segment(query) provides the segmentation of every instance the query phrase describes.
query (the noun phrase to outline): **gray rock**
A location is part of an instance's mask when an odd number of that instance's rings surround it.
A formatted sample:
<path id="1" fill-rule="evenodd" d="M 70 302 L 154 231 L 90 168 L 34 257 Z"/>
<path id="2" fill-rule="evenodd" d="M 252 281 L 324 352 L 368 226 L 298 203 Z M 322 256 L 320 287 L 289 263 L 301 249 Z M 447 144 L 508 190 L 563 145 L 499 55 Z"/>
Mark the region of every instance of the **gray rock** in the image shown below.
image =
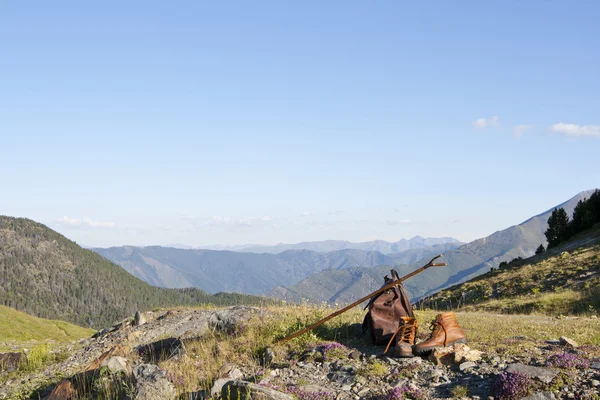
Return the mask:
<path id="1" fill-rule="evenodd" d="M 559 338 L 560 345 L 573 348 L 577 348 L 578 346 L 578 344 L 573 340 L 564 336 Z"/>
<path id="2" fill-rule="evenodd" d="M 250 400 L 295 400 L 292 396 L 270 388 L 265 387 L 245 381 L 236 380 L 227 382 L 223 387 L 221 391 L 221 396 L 223 400 L 235 400 L 239 399 Z"/>
<path id="3" fill-rule="evenodd" d="M 466 361 L 468 362 L 461 363 L 459 366 L 460 371 L 464 371 L 475 367 L 478 365 L 476 363 L 471 361 Z"/>
<path id="4" fill-rule="evenodd" d="M 126 374 L 129 372 L 127 366 L 128 360 L 123 357 L 115 356 L 103 361 L 100 367 L 106 367 L 110 372 L 114 374 L 123 372 Z"/>
<path id="5" fill-rule="evenodd" d="M 309 384 L 307 385 L 303 385 L 298 388 L 301 390 L 307 393 L 317 393 L 321 392 L 322 393 L 326 392 L 330 392 L 330 390 L 324 387 L 317 385 L 313 384 Z"/>
<path id="6" fill-rule="evenodd" d="M 591 368 L 593 369 L 600 370 L 600 362 L 594 362 L 593 364 L 592 362 Z"/>
<path id="7" fill-rule="evenodd" d="M 146 319 L 143 314 L 141 314 L 139 310 L 135 313 L 134 320 L 134 326 L 139 326 L 143 325 L 147 322 Z"/>
<path id="8" fill-rule="evenodd" d="M 412 358 L 402 358 L 400 362 L 404 365 L 411 365 L 416 364 L 418 365 L 423 363 L 424 362 L 422 358 L 420 357 L 414 357 Z"/>
<path id="9" fill-rule="evenodd" d="M 422 376 L 426 381 L 430 381 L 434 383 L 439 383 L 441 379 L 441 381 L 448 382 L 450 381 L 443 369 L 437 368 L 435 368 L 430 370 L 423 372 Z"/>
<path id="10" fill-rule="evenodd" d="M 212 388 L 210 393 L 211 397 L 215 397 L 221 394 L 221 393 L 223 386 L 228 382 L 232 380 L 228 378 L 221 378 L 223 379 L 218 379 L 214 381 Z"/>
<path id="11" fill-rule="evenodd" d="M 350 391 L 352 387 L 349 385 L 343 385 L 342 388 L 343 391 Z"/>
<path id="12" fill-rule="evenodd" d="M 600 385 L 600 381 L 595 379 L 591 380 L 591 383 L 593 387 L 599 387 Z"/>
<path id="13" fill-rule="evenodd" d="M 543 391 L 545 392 L 537 392 L 521 400 L 555 400 L 556 398 L 553 392 L 547 391 Z"/>
<path id="14" fill-rule="evenodd" d="M 395 360 L 389 357 L 385 357 L 385 361 L 387 361 L 390 365 L 395 366 L 400 364 Z"/>
<path id="15" fill-rule="evenodd" d="M 544 383 L 549 383 L 555 378 L 558 373 L 554 370 L 549 368 L 538 367 L 532 366 L 517 363 L 515 364 L 511 364 L 506 368 L 506 372 L 513 373 L 520 373 L 533 379 L 537 379 Z"/>
<path id="16" fill-rule="evenodd" d="M 230 370 L 228 374 L 229 378 L 230 378 L 234 380 L 240 380 L 243 378 L 243 374 L 238 368 L 234 368 Z"/>
<path id="17" fill-rule="evenodd" d="M 226 309 L 216 310 L 210 314 L 208 320 L 209 326 L 216 330 L 230 334 L 236 334 L 243 324 L 247 322 L 254 315 L 260 314 L 262 311 L 258 308 L 242 306 L 234 306 Z"/>
<path id="18" fill-rule="evenodd" d="M 137 400 L 173 400 L 177 398 L 177 393 L 173 385 L 166 377 L 165 371 L 152 364 L 141 364 L 136 367 L 133 372 L 135 382 L 136 394 L 134 398 Z"/>

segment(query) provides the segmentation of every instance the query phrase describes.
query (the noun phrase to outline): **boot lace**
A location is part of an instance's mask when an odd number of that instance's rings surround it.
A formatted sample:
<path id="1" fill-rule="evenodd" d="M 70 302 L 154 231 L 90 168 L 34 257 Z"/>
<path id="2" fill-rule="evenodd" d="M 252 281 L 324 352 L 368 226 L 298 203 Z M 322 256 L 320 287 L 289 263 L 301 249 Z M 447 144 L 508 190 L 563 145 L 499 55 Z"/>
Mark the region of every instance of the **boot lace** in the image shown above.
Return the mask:
<path id="1" fill-rule="evenodd" d="M 436 318 L 431 322 L 430 326 L 430 330 L 432 331 L 428 340 L 432 339 L 436 337 L 443 332 L 445 336 L 446 332 L 444 327 L 440 320 Z M 444 339 L 444 345 L 446 345 L 446 339 Z"/>
<path id="2" fill-rule="evenodd" d="M 407 323 L 409 324 L 405 324 L 400 327 L 399 337 L 399 341 L 408 343 L 413 344 L 415 339 L 416 328 L 416 324 Z"/>
<path id="3" fill-rule="evenodd" d="M 414 322 L 409 322 L 403 321 L 389 341 L 383 354 L 386 354 L 395 338 L 398 337 L 398 343 L 403 342 L 411 344 L 414 344 L 415 340 L 416 333 L 417 327 L 417 322 L 415 319 Z"/>

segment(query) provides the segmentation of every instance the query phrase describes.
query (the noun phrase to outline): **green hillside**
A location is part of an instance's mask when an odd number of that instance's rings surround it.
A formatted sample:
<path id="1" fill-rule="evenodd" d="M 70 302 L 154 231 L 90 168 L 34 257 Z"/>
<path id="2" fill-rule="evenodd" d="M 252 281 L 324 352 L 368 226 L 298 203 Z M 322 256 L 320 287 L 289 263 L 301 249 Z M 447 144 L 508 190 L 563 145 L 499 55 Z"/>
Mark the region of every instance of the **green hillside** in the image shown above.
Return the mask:
<path id="1" fill-rule="evenodd" d="M 528 259 L 511 262 L 503 269 L 496 269 L 460 285 L 454 286 L 426 298 L 419 304 L 423 307 L 442 310 L 455 309 L 510 313 L 542 313 L 554 315 L 565 314 L 597 314 L 600 310 L 600 225 L 596 225 L 593 229 L 580 233 L 564 244 Z"/>
<path id="2" fill-rule="evenodd" d="M 82 326 L 101 327 L 110 325 L 140 310 L 169 306 L 211 304 L 223 305 L 236 304 L 256 304 L 264 302 L 264 298 L 226 293 L 210 295 L 198 289 L 163 289 L 149 285 L 92 251 L 83 248 L 56 232 L 39 223 L 27 219 L 0 216 L 0 305 L 5 305 L 38 317 L 65 320 Z"/>
<path id="3" fill-rule="evenodd" d="M 8 344 L 12 342 L 21 343 L 28 341 L 41 341 L 70 342 L 79 339 L 91 336 L 95 331 L 89 328 L 85 328 L 62 321 L 52 320 L 35 317 L 5 306 L 0 306 L 0 352 Z"/>

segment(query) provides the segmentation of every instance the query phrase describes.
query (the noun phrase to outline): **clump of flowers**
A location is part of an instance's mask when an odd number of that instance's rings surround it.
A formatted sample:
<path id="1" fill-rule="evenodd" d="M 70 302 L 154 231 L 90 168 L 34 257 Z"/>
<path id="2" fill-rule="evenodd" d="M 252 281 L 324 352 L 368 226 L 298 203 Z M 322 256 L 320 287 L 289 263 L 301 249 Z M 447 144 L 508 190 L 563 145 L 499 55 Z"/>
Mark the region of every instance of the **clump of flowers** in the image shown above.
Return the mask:
<path id="1" fill-rule="evenodd" d="M 533 384 L 532 380 L 528 377 L 518 372 L 512 373 L 503 372 L 503 373 L 499 375 L 493 387 L 493 388 L 498 400 L 515 400 L 527 396 Z"/>
<path id="2" fill-rule="evenodd" d="M 343 358 L 346 354 L 346 350 L 347 350 L 346 346 L 336 342 L 330 342 L 322 345 L 320 348 L 325 358 Z"/>
<path id="3" fill-rule="evenodd" d="M 179 372 L 173 371 L 168 371 L 166 374 L 167 379 L 172 382 L 175 386 L 179 387 L 183 387 L 185 384 L 185 379 L 184 375 Z"/>
<path id="4" fill-rule="evenodd" d="M 422 391 L 420 389 L 404 385 L 399 387 L 394 388 L 390 393 L 387 398 L 387 400 L 399 400 L 408 399 L 419 400 L 423 400 L 427 399 L 426 394 Z"/>
<path id="5" fill-rule="evenodd" d="M 587 359 L 579 356 L 580 355 L 569 353 L 564 353 L 562 354 L 554 354 L 549 357 L 547 361 L 547 365 L 552 367 L 561 368 L 569 368 L 584 369 L 589 368 L 591 362 Z"/>
<path id="6" fill-rule="evenodd" d="M 286 388 L 287 393 L 294 395 L 298 400 L 333 400 L 337 397 L 334 392 L 326 391 L 305 391 L 301 389 L 297 386 L 290 386 Z"/>

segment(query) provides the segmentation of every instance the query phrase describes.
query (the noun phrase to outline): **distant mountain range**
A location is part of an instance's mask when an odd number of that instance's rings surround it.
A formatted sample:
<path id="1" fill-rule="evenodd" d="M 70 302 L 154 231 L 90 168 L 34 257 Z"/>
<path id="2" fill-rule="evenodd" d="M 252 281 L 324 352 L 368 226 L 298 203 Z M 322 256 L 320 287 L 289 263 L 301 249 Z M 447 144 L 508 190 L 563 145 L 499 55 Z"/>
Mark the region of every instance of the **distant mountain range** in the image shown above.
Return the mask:
<path id="1" fill-rule="evenodd" d="M 420 259 L 458 247 L 460 242 L 452 241 L 427 246 L 424 239 L 420 248 L 415 240 L 410 250 L 392 254 L 354 249 L 346 249 L 322 253 L 309 250 L 286 250 L 276 254 L 209 250 L 201 249 L 181 249 L 159 246 L 135 247 L 129 246 L 91 249 L 104 257 L 116 263 L 135 276 L 153 285 L 172 288 L 197 287 L 209 293 L 228 291 L 252 294 L 267 294 L 279 286 L 291 286 L 310 276 L 327 269 L 337 270 L 355 267 L 371 267 L 384 264 L 393 265 L 410 264 Z M 438 241 L 445 242 L 446 238 Z"/>
<path id="2" fill-rule="evenodd" d="M 391 254 L 398 253 L 413 249 L 418 249 L 447 244 L 459 245 L 464 244 L 456 239 L 450 237 L 434 238 L 425 238 L 418 236 L 408 239 L 404 239 L 394 242 L 389 242 L 382 240 L 378 240 L 363 242 L 352 242 L 340 240 L 331 240 L 308 242 L 303 242 L 294 244 L 260 245 L 216 246 L 198 246 L 197 249 L 239 251 L 253 253 L 270 253 L 275 254 L 290 250 L 308 250 L 316 252 L 325 253 L 349 249 L 367 251 L 376 251 L 383 254 Z M 193 249 L 193 247 L 178 244 L 168 247 L 172 247 L 186 249 Z"/>
<path id="3" fill-rule="evenodd" d="M 467 280 L 490 270 L 490 267 L 497 267 L 501 261 L 509 261 L 517 257 L 530 257 L 538 246 L 546 243 L 544 232 L 547 228 L 547 221 L 553 209 L 551 209 L 520 224 L 497 232 L 487 237 L 473 241 L 458 248 L 443 253 L 443 260 L 448 263 L 448 267 L 431 269 L 407 281 L 405 285 L 409 293 L 414 300 Z M 366 295 L 380 287 L 383 282 L 382 276 L 389 272 L 389 266 L 380 266 L 373 268 L 353 268 L 342 270 L 326 270 L 312 276 L 290 287 L 278 287 L 271 292 L 272 296 L 290 301 L 307 300 L 346 303 Z M 580 193 L 558 207 L 564 207 L 568 214 L 571 215 L 578 201 L 588 197 L 594 192 L 593 190 Z M 412 265 L 398 267 L 401 276 L 417 268 L 426 262 L 427 256 Z"/>

